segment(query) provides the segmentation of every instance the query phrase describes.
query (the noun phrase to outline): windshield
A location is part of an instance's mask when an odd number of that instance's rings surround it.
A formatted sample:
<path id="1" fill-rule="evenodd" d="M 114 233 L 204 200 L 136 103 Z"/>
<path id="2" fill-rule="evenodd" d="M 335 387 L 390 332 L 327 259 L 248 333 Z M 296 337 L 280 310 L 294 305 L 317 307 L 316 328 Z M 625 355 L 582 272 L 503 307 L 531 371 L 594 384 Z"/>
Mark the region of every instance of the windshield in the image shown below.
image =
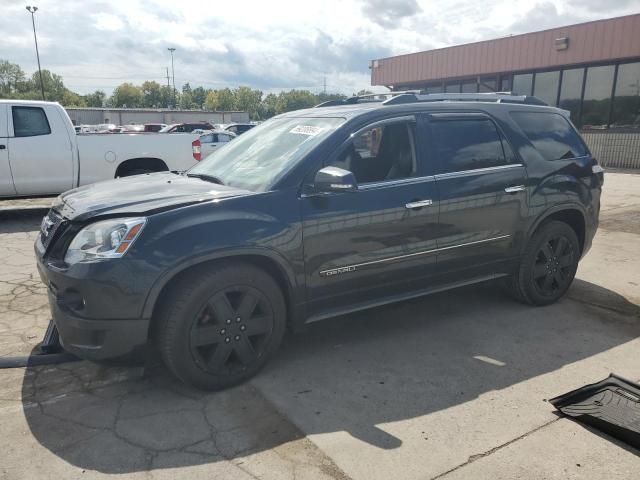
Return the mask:
<path id="1" fill-rule="evenodd" d="M 253 191 L 265 191 L 284 173 L 294 165 L 340 125 L 346 120 L 342 118 L 281 118 L 268 121 L 250 130 L 227 144 L 207 157 L 188 171 L 188 175 L 204 175 L 217 178 L 226 185 Z"/>
<path id="2" fill-rule="evenodd" d="M 175 124 L 171 125 L 167 125 L 162 128 L 157 132 L 161 133 L 165 133 L 167 132 L 175 126 Z"/>

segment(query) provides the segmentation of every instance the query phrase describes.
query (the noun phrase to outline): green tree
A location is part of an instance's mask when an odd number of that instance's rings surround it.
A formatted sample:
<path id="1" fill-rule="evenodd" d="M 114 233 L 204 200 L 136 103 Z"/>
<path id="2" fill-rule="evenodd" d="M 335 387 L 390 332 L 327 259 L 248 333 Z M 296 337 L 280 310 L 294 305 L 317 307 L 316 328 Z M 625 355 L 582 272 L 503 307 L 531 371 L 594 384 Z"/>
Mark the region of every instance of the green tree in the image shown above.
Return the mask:
<path id="1" fill-rule="evenodd" d="M 76 93 L 69 90 L 65 89 L 60 102 L 62 106 L 69 107 L 83 107 L 87 106 L 85 99 L 81 96 Z"/>
<path id="2" fill-rule="evenodd" d="M 11 63 L 5 60 L 0 60 L 0 95 L 5 96 L 9 96 L 18 92 L 19 83 L 20 84 L 24 83 L 25 79 L 25 74 L 19 65 Z"/>
<path id="3" fill-rule="evenodd" d="M 260 119 L 266 119 L 271 117 L 279 113 L 278 108 L 279 103 L 277 94 L 271 93 L 264 97 L 260 107 Z"/>
<path id="4" fill-rule="evenodd" d="M 246 86 L 241 86 L 234 90 L 234 103 L 235 109 L 248 112 L 251 119 L 258 119 L 258 114 L 262 98 L 262 92 L 258 90 L 254 90 Z"/>
<path id="5" fill-rule="evenodd" d="M 366 89 L 363 89 L 354 94 L 354 96 L 370 95 L 374 93 L 374 92 L 371 91 Z"/>
<path id="6" fill-rule="evenodd" d="M 193 89 L 191 93 L 192 99 L 193 105 L 194 103 L 195 108 L 202 109 L 204 106 L 206 98 L 210 90 L 206 90 L 201 86 L 200 86 Z"/>
<path id="7" fill-rule="evenodd" d="M 165 106 L 166 104 L 163 100 L 162 89 L 161 85 L 155 81 L 145 81 L 140 87 L 142 95 L 142 103 L 144 107 L 151 108 L 157 108 Z"/>
<path id="8" fill-rule="evenodd" d="M 96 90 L 96 91 L 90 94 L 85 95 L 84 98 L 85 102 L 88 107 L 103 107 L 105 102 L 106 96 L 105 92 L 100 90 Z"/>
<path id="9" fill-rule="evenodd" d="M 278 113 L 288 112 L 290 111 L 313 107 L 318 103 L 317 97 L 307 90 L 296 90 L 294 89 L 287 92 L 283 91 L 278 94 Z"/>
<path id="10" fill-rule="evenodd" d="M 216 91 L 217 95 L 218 104 L 217 105 L 217 109 L 221 111 L 230 111 L 235 109 L 235 98 L 233 92 L 228 88 Z"/>
<path id="11" fill-rule="evenodd" d="M 210 90 L 207 95 L 204 102 L 204 106 L 205 110 L 210 111 L 214 111 L 218 110 L 218 96 L 216 91 L 212 90 Z"/>
<path id="12" fill-rule="evenodd" d="M 129 83 L 125 82 L 114 89 L 114 91 L 111 97 L 110 102 L 113 107 L 123 107 L 134 108 L 143 106 L 143 93 L 141 88 Z"/>

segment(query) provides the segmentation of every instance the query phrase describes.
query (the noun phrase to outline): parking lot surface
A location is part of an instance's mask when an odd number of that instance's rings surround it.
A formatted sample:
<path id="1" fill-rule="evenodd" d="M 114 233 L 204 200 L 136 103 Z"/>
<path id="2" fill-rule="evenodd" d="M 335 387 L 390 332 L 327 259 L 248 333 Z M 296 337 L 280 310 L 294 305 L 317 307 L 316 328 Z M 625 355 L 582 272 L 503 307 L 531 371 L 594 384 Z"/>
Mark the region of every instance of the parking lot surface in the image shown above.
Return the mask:
<path id="1" fill-rule="evenodd" d="M 142 375 L 140 368 L 99 366 L 86 362 L 0 370 L 1 479 L 102 478 L 111 474 L 150 478 L 292 478 L 415 479 L 610 478 L 635 479 L 640 468 L 639 452 L 601 433 L 556 415 L 547 399 L 615 373 L 638 382 L 640 374 L 640 174 L 607 173 L 600 229 L 567 297 L 555 305 L 535 309 L 514 302 L 496 285 L 488 284 L 445 293 L 318 323 L 299 335 L 288 336 L 279 355 L 250 383 L 220 393 L 203 393 L 183 386 L 159 366 Z M 41 339 L 49 318 L 45 289 L 36 274 L 32 246 L 42 214 L 41 210 L 0 211 L 0 357 L 28 355 Z"/>

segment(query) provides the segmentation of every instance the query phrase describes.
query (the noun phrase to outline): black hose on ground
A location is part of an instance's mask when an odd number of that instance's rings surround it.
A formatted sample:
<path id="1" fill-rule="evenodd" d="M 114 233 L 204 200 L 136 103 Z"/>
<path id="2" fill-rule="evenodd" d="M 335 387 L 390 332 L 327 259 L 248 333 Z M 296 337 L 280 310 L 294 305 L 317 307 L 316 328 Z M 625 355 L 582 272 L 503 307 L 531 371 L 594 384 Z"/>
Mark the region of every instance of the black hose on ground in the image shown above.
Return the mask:
<path id="1" fill-rule="evenodd" d="M 51 365 L 75 361 L 79 361 L 79 358 L 72 354 L 67 352 L 62 352 L 60 353 L 56 353 L 14 357 L 0 357 L 0 369 L 17 368 L 47 365 Z"/>

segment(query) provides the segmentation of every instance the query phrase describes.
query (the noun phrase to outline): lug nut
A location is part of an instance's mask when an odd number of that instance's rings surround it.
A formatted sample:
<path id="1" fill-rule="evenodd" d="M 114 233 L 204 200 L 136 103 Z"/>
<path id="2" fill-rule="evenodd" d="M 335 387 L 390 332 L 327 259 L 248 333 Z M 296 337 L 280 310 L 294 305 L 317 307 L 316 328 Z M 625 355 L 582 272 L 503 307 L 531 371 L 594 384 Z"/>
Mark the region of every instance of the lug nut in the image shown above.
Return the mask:
<path id="1" fill-rule="evenodd" d="M 241 325 L 240 328 L 241 331 L 243 331 L 247 328 L 246 327 L 245 325 Z"/>
<path id="2" fill-rule="evenodd" d="M 223 335 L 225 335 L 226 331 L 227 330 L 223 328 L 223 329 L 220 330 L 220 334 Z"/>
<path id="3" fill-rule="evenodd" d="M 236 321 L 238 324 L 241 320 L 241 318 L 240 317 L 236 317 Z"/>
<path id="4" fill-rule="evenodd" d="M 231 319 L 227 319 L 226 322 L 226 324 L 231 324 Z"/>
<path id="5" fill-rule="evenodd" d="M 239 341 L 240 340 L 240 336 L 238 335 L 237 335 L 234 337 L 236 341 Z"/>
<path id="6" fill-rule="evenodd" d="M 225 343 L 229 343 L 230 341 L 230 337 L 226 337 L 225 339 Z"/>

